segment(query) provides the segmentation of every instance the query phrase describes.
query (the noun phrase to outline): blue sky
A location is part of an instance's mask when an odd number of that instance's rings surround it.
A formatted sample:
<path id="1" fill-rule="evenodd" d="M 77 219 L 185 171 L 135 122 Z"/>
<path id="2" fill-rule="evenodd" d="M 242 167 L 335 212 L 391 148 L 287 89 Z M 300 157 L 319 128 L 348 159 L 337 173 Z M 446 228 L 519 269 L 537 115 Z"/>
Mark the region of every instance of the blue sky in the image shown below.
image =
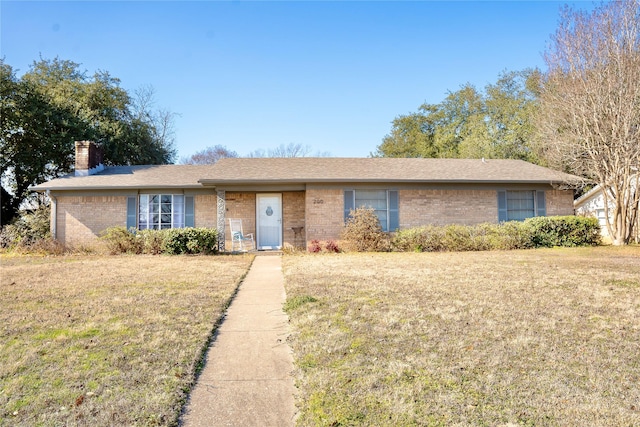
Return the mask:
<path id="1" fill-rule="evenodd" d="M 59 57 L 79 63 L 88 71 L 104 70 L 121 79 L 121 86 L 131 92 L 148 84 L 155 89 L 157 106 L 176 112 L 176 147 L 181 158 L 218 143 L 241 154 L 291 143 L 311 146 L 312 153 L 325 152 L 341 157 L 366 157 L 377 148 L 396 116 L 415 111 L 423 102 L 436 103 L 468 81 L 480 88 L 496 81 L 501 71 L 543 66 L 542 53 L 556 27 L 562 2 L 549 1 L 453 2 L 355 2 L 135 1 L 45 1 L 1 1 L 0 51 L 6 62 L 23 74 L 35 59 Z M 592 8 L 592 2 L 573 2 L 579 8 Z"/>

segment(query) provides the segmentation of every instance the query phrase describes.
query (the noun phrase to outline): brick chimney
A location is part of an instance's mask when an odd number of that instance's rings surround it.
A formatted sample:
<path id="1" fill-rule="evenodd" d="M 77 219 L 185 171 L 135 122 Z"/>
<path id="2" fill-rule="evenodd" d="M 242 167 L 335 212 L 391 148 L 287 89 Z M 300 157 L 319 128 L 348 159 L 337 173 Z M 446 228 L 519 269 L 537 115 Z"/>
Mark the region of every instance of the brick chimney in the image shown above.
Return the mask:
<path id="1" fill-rule="evenodd" d="M 101 171 L 104 170 L 103 159 L 103 151 L 102 147 L 92 141 L 75 141 L 75 176 L 85 176 L 92 175 Z"/>

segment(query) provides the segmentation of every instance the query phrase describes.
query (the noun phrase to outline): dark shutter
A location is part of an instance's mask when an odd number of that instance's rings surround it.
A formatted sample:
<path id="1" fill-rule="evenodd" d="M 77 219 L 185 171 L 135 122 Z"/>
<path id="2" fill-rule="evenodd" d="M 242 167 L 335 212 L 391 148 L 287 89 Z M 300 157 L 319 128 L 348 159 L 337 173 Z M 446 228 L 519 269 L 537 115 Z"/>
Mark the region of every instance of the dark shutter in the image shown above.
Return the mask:
<path id="1" fill-rule="evenodd" d="M 497 191 L 498 207 L 498 220 L 499 222 L 503 222 L 508 220 L 507 207 L 507 202 L 506 191 Z"/>
<path id="2" fill-rule="evenodd" d="M 354 190 L 345 190 L 344 193 L 344 221 L 346 222 L 350 215 L 350 212 L 355 209 L 355 203 Z"/>
<path id="3" fill-rule="evenodd" d="M 388 193 L 388 202 L 389 210 L 388 214 L 389 222 L 389 226 L 388 231 L 392 232 L 397 230 L 399 227 L 399 196 L 397 190 L 389 190 Z"/>
<path id="4" fill-rule="evenodd" d="M 185 196 L 185 227 L 195 227 L 194 203 L 194 196 Z"/>
<path id="5" fill-rule="evenodd" d="M 127 215 L 126 226 L 128 230 L 134 228 L 132 229 L 137 229 L 137 220 L 136 222 L 137 214 L 137 196 L 127 196 Z"/>
<path id="6" fill-rule="evenodd" d="M 546 204 L 545 191 L 536 191 L 536 216 L 546 216 Z"/>

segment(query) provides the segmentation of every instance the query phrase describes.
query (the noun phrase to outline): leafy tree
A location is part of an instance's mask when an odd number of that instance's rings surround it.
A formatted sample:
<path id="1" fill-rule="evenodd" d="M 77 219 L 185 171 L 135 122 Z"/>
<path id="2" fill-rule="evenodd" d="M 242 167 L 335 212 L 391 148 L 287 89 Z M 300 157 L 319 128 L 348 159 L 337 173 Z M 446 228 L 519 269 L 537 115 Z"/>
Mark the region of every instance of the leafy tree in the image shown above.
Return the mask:
<path id="1" fill-rule="evenodd" d="M 472 85 L 466 84 L 457 91 L 449 93 L 440 104 L 423 104 L 417 112 L 397 117 L 392 123 L 391 133 L 385 137 L 372 156 L 387 157 L 497 158 L 515 158 L 538 162 L 536 152 L 531 144 L 533 132 L 533 116 L 537 107 L 537 90 L 540 73 L 534 69 L 515 72 L 506 72 L 501 74 L 497 82 L 486 86 L 484 92 L 479 91 Z"/>
<path id="2" fill-rule="evenodd" d="M 435 106 L 424 105 L 419 108 L 419 112 L 399 116 L 393 120 L 391 133 L 385 137 L 374 155 L 381 157 L 404 157 L 408 158 L 431 157 L 438 157 L 438 149 L 434 146 L 435 132 L 435 124 L 433 118 L 429 113 L 435 112 Z"/>
<path id="3" fill-rule="evenodd" d="M 616 245 L 629 243 L 637 219 L 640 191 L 640 0 L 605 2 L 590 12 L 564 7 L 560 22 L 545 56 L 548 69 L 543 81 L 539 121 L 540 141 L 544 153 L 550 163 L 597 182 L 603 190 L 605 213 L 609 233 Z"/>
<path id="4" fill-rule="evenodd" d="M 119 86 L 120 81 L 101 70 L 90 77 L 73 62 L 56 58 L 52 60 L 43 59 L 33 63 L 28 72 L 18 79 L 10 65 L 0 59 L 0 172 L 4 191 L 2 195 L 3 224 L 7 223 L 16 213 L 20 205 L 28 196 L 28 187 L 72 171 L 74 163 L 74 140 L 92 140 L 102 144 L 105 150 L 105 163 L 110 164 L 155 164 L 170 163 L 175 155 L 171 133 L 164 130 L 161 119 L 167 119 L 167 125 L 172 117 L 159 116 L 149 109 L 149 102 L 136 108 L 129 94 Z"/>
<path id="5" fill-rule="evenodd" d="M 208 147 L 203 150 L 199 151 L 187 158 L 183 158 L 180 163 L 184 164 L 199 165 L 214 164 L 222 158 L 237 158 L 238 154 L 234 151 L 228 149 L 221 145 L 216 145 L 212 147 Z"/>
<path id="6" fill-rule="evenodd" d="M 490 154 L 484 157 L 521 159 L 537 163 L 541 163 L 534 144 L 535 136 L 535 115 L 539 107 L 539 99 L 541 74 L 539 70 L 528 70 L 503 73 L 495 84 L 491 84 L 486 86 L 485 104 L 486 112 L 489 119 L 487 123 L 487 134 L 491 143 Z"/>

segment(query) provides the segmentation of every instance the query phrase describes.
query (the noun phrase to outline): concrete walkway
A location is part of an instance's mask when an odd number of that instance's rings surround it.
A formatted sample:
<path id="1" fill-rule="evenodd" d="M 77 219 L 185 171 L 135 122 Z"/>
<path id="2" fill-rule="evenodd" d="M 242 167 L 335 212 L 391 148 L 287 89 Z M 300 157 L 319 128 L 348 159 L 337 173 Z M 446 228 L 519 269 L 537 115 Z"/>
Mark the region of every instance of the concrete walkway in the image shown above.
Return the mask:
<path id="1" fill-rule="evenodd" d="M 204 367 L 191 394 L 180 424 L 185 427 L 208 426 L 293 426 L 295 414 L 294 396 L 295 388 L 292 376 L 293 365 L 291 351 L 286 341 L 288 333 L 288 318 L 281 308 L 285 298 L 280 255 L 258 255 L 231 305 L 207 353 Z"/>

